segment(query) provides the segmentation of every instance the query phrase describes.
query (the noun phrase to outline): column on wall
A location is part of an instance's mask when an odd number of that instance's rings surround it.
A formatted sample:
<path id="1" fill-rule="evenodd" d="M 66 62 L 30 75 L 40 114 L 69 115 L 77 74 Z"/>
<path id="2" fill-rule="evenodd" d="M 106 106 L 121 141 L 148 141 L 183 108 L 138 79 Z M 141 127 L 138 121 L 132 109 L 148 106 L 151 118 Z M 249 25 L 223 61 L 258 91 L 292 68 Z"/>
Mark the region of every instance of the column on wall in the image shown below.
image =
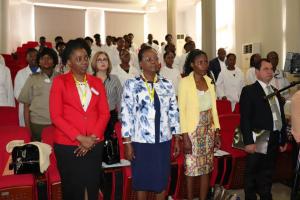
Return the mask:
<path id="1" fill-rule="evenodd" d="M 209 59 L 215 57 L 216 53 L 216 19 L 215 14 L 216 16 L 215 10 L 216 6 L 215 5 L 215 0 L 202 0 L 202 50 L 206 52 L 208 55 Z"/>
<path id="2" fill-rule="evenodd" d="M 7 53 L 8 41 L 8 18 L 8 10 L 9 0 L 3 0 L 1 1 L 0 2 L 0 25 L 1 29 L 0 30 L 0 53 Z"/>
<path id="3" fill-rule="evenodd" d="M 104 10 L 100 9 L 87 9 L 85 15 L 85 36 L 88 36 L 93 37 L 94 34 L 99 33 L 101 36 L 101 42 L 104 43 L 105 43 L 105 19 Z"/>
<path id="4" fill-rule="evenodd" d="M 174 41 L 176 38 L 176 34 L 177 36 L 176 31 L 176 0 L 167 0 L 167 30 L 168 34 L 172 34 L 173 36 Z"/>

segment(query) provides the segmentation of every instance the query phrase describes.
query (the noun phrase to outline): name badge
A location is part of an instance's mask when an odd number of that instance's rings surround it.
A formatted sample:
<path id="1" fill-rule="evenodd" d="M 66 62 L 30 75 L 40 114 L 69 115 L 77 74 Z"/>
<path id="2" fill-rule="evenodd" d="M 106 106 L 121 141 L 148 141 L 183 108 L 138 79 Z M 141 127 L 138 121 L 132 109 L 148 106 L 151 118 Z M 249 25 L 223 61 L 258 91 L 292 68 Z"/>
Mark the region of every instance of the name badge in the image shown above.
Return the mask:
<path id="1" fill-rule="evenodd" d="M 91 92 L 98 96 L 99 94 L 99 92 L 95 89 L 92 87 L 91 90 Z"/>
<path id="2" fill-rule="evenodd" d="M 155 120 L 155 116 L 156 112 L 155 109 L 151 109 L 150 107 L 149 114 L 149 119 L 151 120 Z"/>

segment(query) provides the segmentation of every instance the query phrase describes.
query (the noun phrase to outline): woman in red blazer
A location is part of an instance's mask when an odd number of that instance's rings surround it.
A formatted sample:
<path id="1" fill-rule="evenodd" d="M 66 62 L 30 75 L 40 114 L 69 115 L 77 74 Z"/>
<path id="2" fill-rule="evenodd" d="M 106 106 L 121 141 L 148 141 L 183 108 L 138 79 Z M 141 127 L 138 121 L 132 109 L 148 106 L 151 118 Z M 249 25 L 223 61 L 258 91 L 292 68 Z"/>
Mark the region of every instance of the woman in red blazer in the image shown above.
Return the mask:
<path id="1" fill-rule="evenodd" d="M 103 142 L 105 129 L 110 116 L 108 104 L 105 89 L 101 80 L 86 73 L 89 62 L 90 49 L 86 42 L 82 39 L 76 39 L 68 42 L 64 51 L 62 60 L 64 64 L 70 67 L 70 72 L 54 79 L 50 94 L 50 117 L 55 127 L 54 138 L 54 152 L 57 159 L 57 165 L 61 177 L 63 200 L 81 200 L 87 198 L 90 200 L 94 200 L 98 199 L 100 180 L 100 171 L 102 160 Z"/>

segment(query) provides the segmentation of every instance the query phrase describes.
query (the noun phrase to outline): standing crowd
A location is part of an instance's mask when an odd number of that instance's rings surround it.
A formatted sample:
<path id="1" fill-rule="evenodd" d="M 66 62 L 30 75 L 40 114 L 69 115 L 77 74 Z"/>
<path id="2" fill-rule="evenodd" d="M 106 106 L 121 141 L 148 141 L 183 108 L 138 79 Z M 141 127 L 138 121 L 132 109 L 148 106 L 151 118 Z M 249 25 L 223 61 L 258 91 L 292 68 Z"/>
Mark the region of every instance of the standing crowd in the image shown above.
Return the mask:
<path id="1" fill-rule="evenodd" d="M 122 125 L 122 135 L 126 158 L 131 161 L 132 179 L 132 188 L 137 192 L 137 199 L 146 199 L 147 192 L 155 192 L 157 199 L 164 199 L 170 173 L 171 151 L 175 157 L 183 150 L 185 156 L 184 160 L 188 199 L 193 199 L 193 185 L 196 178 L 200 179 L 200 200 L 206 200 L 209 189 L 210 175 L 213 169 L 213 159 L 215 150 L 221 147 L 220 135 L 221 131 L 217 108 L 216 100 L 229 100 L 233 111 L 238 102 L 240 105 L 241 125 L 247 155 L 245 178 L 245 199 L 256 199 L 256 193 L 263 199 L 271 199 L 272 174 L 277 151 L 285 151 L 286 145 L 285 121 L 283 106 L 285 99 L 289 98 L 289 92 L 267 99 L 263 97 L 290 84 L 283 73 L 278 67 L 279 57 L 275 51 L 271 51 L 264 59 L 257 53 L 250 58 L 250 67 L 245 76 L 236 63 L 236 54 L 227 52 L 224 48 L 218 49 L 217 57 L 209 61 L 206 53 L 196 48 L 195 44 L 191 37 L 186 37 L 182 56 L 177 56 L 172 34 L 165 35 L 166 42 L 161 45 L 149 33 L 147 42 L 139 46 L 134 43 L 134 35 L 130 33 L 121 37 L 106 36 L 106 45 L 101 44 L 100 34 L 94 34 L 94 40 L 90 37 L 74 39 L 65 43 L 60 35 L 55 38 L 55 49 L 45 47 L 46 38 L 42 36 L 38 47 L 28 49 L 26 54 L 27 66 L 19 71 L 15 77 L 13 90 L 10 71 L 0 59 L 0 106 L 15 106 L 15 97 L 19 103 L 19 124 L 30 129 L 33 141 L 40 141 L 43 129 L 51 125 L 55 126 L 54 137 L 54 151 L 61 178 L 63 198 L 69 200 L 88 198 L 97 200 L 100 183 L 100 171 L 102 160 L 104 137 L 113 133 L 115 122 L 120 121 Z M 271 131 L 266 154 L 258 153 L 253 134 L 256 129 Z M 171 140 L 174 140 L 173 150 L 171 150 Z M 181 150 L 180 140 L 183 144 Z"/>

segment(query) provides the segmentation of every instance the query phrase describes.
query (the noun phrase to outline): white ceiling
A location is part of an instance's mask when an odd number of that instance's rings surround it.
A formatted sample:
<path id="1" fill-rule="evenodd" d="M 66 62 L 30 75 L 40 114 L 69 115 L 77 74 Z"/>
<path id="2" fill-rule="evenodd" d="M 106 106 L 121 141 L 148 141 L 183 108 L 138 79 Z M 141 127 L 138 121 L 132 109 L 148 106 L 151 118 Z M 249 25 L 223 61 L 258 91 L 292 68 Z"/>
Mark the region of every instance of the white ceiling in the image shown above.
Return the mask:
<path id="1" fill-rule="evenodd" d="M 60 5 L 68 7 L 69 6 L 87 8 L 101 8 L 122 10 L 126 11 L 126 10 L 130 11 L 145 12 L 149 11 L 149 7 L 156 7 L 155 11 L 166 10 L 167 4 L 167 0 L 34 0 L 32 1 L 38 5 L 52 6 L 50 5 Z M 177 9 L 178 11 L 182 11 L 187 9 L 194 5 L 198 0 L 176 0 L 177 2 Z"/>

